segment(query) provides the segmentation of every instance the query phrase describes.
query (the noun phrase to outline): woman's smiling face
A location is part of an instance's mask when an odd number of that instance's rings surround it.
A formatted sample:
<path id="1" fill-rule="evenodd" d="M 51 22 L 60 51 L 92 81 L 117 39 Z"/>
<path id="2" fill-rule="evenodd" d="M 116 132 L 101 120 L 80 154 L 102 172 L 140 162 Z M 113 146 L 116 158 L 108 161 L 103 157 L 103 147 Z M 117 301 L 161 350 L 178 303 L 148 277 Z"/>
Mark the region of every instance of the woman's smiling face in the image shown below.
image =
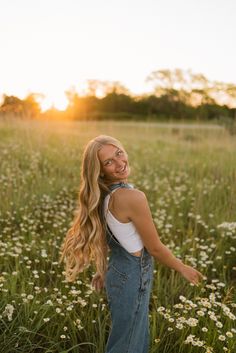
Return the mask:
<path id="1" fill-rule="evenodd" d="M 104 179 L 109 182 L 127 182 L 127 179 L 130 173 L 130 170 L 128 160 L 128 156 L 124 149 L 115 146 L 110 144 L 105 145 L 99 150 L 98 155 L 101 165 L 101 174 L 104 174 Z"/>

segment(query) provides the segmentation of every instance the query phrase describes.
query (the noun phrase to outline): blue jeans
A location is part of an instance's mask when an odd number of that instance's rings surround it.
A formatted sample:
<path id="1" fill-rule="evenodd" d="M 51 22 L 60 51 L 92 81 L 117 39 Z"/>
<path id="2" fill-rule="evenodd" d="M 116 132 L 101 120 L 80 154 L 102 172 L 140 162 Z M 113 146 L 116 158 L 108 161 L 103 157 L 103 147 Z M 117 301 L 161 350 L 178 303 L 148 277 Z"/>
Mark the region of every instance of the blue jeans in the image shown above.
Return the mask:
<path id="1" fill-rule="evenodd" d="M 149 345 L 149 304 L 153 278 L 153 259 L 144 246 L 140 257 L 131 254 L 121 246 L 109 229 L 107 230 L 107 239 L 108 245 L 111 251 L 108 264 L 108 268 L 105 279 L 105 286 L 109 308 L 111 315 L 111 329 L 106 346 L 106 353 L 148 353 Z M 123 188 L 130 184 L 124 184 Z"/>

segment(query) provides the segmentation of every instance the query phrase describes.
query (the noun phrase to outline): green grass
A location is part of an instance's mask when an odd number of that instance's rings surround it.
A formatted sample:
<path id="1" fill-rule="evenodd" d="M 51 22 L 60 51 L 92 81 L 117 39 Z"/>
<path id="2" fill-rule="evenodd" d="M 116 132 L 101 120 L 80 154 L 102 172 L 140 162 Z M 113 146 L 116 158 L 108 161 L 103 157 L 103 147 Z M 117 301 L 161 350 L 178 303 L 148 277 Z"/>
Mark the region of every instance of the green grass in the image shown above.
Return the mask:
<path id="1" fill-rule="evenodd" d="M 103 353 L 110 328 L 110 320 L 105 293 L 97 294 L 90 285 L 94 267 L 92 266 L 72 284 L 65 282 L 62 266 L 58 264 L 60 246 L 73 217 L 78 195 L 81 155 L 87 141 L 99 134 L 109 134 L 121 140 L 127 150 L 132 171 L 129 181 L 146 193 L 161 240 L 180 258 L 187 264 L 194 266 L 207 277 L 199 287 L 193 287 L 177 273 L 156 262 L 152 295 L 150 303 L 150 353 L 235 352 L 235 296 L 236 269 L 235 265 L 236 235 L 235 217 L 236 213 L 236 141 L 225 129 L 193 128 L 186 129 L 180 126 L 169 127 L 145 123 L 92 122 L 2 121 L 0 125 L 0 197 L 1 201 L 0 216 L 0 290 L 1 294 L 0 309 L 0 351 L 5 353 L 22 352 L 44 352 Z M 195 335 L 194 340 L 184 343 L 190 334 Z M 222 228 L 217 226 L 227 222 Z"/>

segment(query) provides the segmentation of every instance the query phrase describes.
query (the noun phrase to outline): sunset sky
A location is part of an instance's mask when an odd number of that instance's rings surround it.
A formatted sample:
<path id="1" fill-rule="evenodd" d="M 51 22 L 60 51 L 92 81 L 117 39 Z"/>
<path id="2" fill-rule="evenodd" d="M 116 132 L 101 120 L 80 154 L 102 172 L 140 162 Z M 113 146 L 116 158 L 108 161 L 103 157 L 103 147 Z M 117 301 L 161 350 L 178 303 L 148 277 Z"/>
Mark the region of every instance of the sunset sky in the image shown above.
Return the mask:
<path id="1" fill-rule="evenodd" d="M 141 93 L 150 91 L 152 87 L 144 81 L 153 70 L 181 68 L 185 70 L 190 69 L 195 73 L 203 73 L 208 79 L 236 83 L 236 48 L 235 44 L 236 32 L 236 0 L 230 0 L 82 0 L 0 0 L 0 41 L 1 45 L 0 66 L 0 94 L 16 95 L 22 99 L 30 92 L 44 93 L 46 97 L 43 103 L 44 109 L 53 104 L 58 108 L 64 109 L 66 101 L 64 91 L 73 86 L 80 92 L 88 79 L 119 81 L 134 93 Z"/>

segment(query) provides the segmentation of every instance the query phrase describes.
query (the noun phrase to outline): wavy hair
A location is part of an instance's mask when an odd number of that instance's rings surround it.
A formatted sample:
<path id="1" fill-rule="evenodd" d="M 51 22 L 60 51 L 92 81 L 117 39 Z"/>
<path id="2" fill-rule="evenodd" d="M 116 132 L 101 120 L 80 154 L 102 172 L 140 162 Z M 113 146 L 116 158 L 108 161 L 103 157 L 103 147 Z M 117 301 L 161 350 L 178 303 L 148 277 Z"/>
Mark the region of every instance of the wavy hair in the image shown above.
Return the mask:
<path id="1" fill-rule="evenodd" d="M 70 228 L 67 232 L 63 243 L 61 247 L 61 256 L 59 262 L 65 261 L 65 270 L 66 280 L 70 282 L 74 282 L 78 274 L 88 267 L 91 262 L 95 262 L 97 273 L 104 278 L 107 268 L 107 245 L 105 235 L 106 230 L 105 226 L 105 222 L 103 214 L 103 202 L 105 197 L 110 191 L 105 182 L 105 180 L 101 175 L 101 164 L 98 155 L 99 150 L 105 145 L 110 144 L 115 146 L 124 150 L 122 144 L 116 139 L 110 136 L 104 135 L 100 135 L 88 142 L 83 153 L 80 180 L 80 184 L 77 213 Z"/>

